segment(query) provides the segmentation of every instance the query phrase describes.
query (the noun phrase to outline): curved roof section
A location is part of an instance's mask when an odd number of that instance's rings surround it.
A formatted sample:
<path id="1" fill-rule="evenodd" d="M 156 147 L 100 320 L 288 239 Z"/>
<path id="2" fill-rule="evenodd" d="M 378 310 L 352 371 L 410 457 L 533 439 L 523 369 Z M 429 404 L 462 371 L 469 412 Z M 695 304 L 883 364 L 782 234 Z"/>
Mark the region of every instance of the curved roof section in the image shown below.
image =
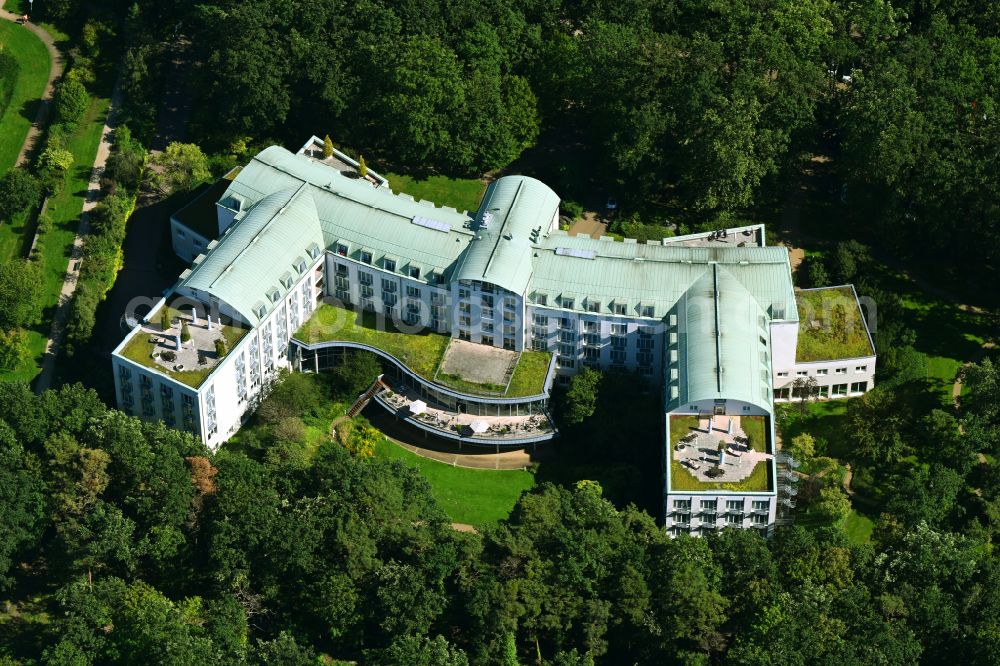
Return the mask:
<path id="1" fill-rule="evenodd" d="M 260 322 L 254 310 L 263 304 L 269 312 L 274 305 L 266 295 L 276 289 L 282 296 L 289 290 L 280 280 L 284 274 L 298 275 L 296 264 L 302 257 L 308 260 L 310 248 L 323 249 L 323 237 L 315 205 L 308 189 L 300 185 L 297 189 L 285 188 L 262 198 L 240 219 L 231 225 L 220 241 L 192 270 L 180 287 L 203 292 L 221 300 L 240 313 L 250 325 Z"/>
<path id="2" fill-rule="evenodd" d="M 476 216 L 474 228 L 476 235 L 459 261 L 453 278 L 463 280 L 476 280 L 491 283 L 518 294 L 525 294 L 531 277 L 533 245 L 549 232 L 553 219 L 558 215 L 559 197 L 541 181 L 525 176 L 508 176 L 499 179 L 488 187 Z"/>
<path id="3" fill-rule="evenodd" d="M 325 241 L 324 248 L 333 248 L 338 242 L 348 245 L 348 256 L 358 260 L 362 251 L 371 252 L 374 266 L 381 267 L 384 258 L 394 258 L 400 271 L 408 263 L 421 267 L 421 281 L 433 271 L 441 275 L 451 268 L 472 239 L 471 216 L 450 207 L 438 207 L 427 201 L 417 201 L 410 195 L 394 193 L 387 187 L 374 187 L 366 180 L 345 176 L 330 166 L 290 152 L 279 146 L 271 146 L 258 153 L 244 168 L 222 198 L 234 197 L 251 204 L 279 189 L 294 188 L 307 184 L 315 203 Z M 425 217 L 445 223 L 451 229 L 446 233 L 412 224 L 414 217 Z"/>
<path id="4" fill-rule="evenodd" d="M 740 400 L 771 412 L 770 367 L 767 344 L 768 334 L 767 318 L 754 297 L 726 268 L 713 263 L 691 286 L 684 297 L 678 313 L 683 323 L 678 340 L 683 351 L 679 404 L 718 399 Z"/>

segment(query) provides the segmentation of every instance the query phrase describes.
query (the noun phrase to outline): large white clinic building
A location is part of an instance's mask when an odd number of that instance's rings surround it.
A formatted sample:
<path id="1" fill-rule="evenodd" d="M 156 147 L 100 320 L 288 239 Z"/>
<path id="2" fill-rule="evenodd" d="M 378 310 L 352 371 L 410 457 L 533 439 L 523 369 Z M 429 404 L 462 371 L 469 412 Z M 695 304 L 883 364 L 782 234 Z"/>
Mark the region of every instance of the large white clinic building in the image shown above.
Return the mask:
<path id="1" fill-rule="evenodd" d="M 803 390 L 830 398 L 862 393 L 872 387 L 875 355 L 852 288 L 837 288 L 838 305 L 815 310 L 820 294 L 811 294 L 809 318 L 802 320 L 785 247 L 766 245 L 762 225 L 642 243 L 571 235 L 559 230 L 559 197 L 543 183 L 525 176 L 502 177 L 488 186 L 477 211 L 460 211 L 393 193 L 378 173 L 359 178 L 355 163 L 342 153 L 323 159 L 313 138 L 298 154 L 270 146 L 192 205 L 204 212 L 196 223 L 182 210 L 170 222 L 175 252 L 192 264 L 112 353 L 119 409 L 193 432 L 214 449 L 238 430 L 280 368 L 319 372 L 355 349 L 378 354 L 385 372 L 368 397 L 425 433 L 464 443 L 519 447 L 553 438 L 559 431 L 547 410 L 551 389 L 585 367 L 638 374 L 663 393 L 664 432 L 649 435 L 664 439 L 664 504 L 668 530 L 696 533 L 725 526 L 770 528 L 776 521 L 781 481 L 773 447 L 773 404 Z M 376 336 L 339 335 L 336 329 L 316 335 L 318 321 L 347 308 L 360 312 L 354 327 L 385 321 L 393 331 L 440 337 L 445 356 L 478 355 L 499 367 L 500 381 L 477 386 L 475 376 L 457 382 L 441 369 L 423 368 Z M 863 354 L 819 359 L 807 341 L 846 321 L 868 340 Z M 725 440 L 730 462 L 705 454 L 696 459 L 670 439 L 673 416 L 689 418 L 688 440 Z M 752 430 L 753 451 L 740 444 Z M 721 476 L 707 479 L 703 473 L 717 466 Z"/>

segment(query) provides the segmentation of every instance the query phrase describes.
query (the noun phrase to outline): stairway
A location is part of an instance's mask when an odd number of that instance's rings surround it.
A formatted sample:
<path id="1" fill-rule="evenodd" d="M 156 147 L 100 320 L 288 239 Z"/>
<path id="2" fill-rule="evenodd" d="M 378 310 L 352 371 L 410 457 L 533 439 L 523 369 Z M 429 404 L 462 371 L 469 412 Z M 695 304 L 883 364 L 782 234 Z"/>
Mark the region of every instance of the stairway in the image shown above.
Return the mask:
<path id="1" fill-rule="evenodd" d="M 381 380 L 383 375 L 379 375 L 367 390 L 362 394 L 358 398 L 355 402 L 346 412 L 347 418 L 353 418 L 363 409 L 374 396 L 389 388 L 387 384 Z"/>

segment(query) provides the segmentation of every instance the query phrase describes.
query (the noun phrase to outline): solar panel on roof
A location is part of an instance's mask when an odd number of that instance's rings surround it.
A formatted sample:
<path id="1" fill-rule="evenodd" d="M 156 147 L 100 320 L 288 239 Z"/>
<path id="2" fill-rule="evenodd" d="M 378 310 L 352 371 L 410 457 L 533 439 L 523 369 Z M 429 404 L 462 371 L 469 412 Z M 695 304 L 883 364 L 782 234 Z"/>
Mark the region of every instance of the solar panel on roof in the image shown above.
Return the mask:
<path id="1" fill-rule="evenodd" d="M 411 219 L 412 223 L 422 227 L 431 229 L 437 231 L 447 233 L 451 231 L 451 225 L 437 220 L 420 216 L 415 216 Z"/>
<path id="2" fill-rule="evenodd" d="M 570 256 L 580 258 L 588 259 L 592 260 L 596 258 L 596 252 L 592 250 L 577 248 L 556 247 L 555 252 L 556 255 L 565 256 Z"/>

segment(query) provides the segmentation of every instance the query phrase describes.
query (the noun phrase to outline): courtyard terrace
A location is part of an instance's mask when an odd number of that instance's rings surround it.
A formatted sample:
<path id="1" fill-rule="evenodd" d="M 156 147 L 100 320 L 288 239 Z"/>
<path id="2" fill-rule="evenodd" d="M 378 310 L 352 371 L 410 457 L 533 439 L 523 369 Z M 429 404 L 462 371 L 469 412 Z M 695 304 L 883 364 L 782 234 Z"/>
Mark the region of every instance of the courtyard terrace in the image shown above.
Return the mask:
<path id="1" fill-rule="evenodd" d="M 293 337 L 307 344 L 336 341 L 352 342 L 378 348 L 394 357 L 424 379 L 466 394 L 507 398 L 533 396 L 543 393 L 552 355 L 546 352 L 516 352 L 454 339 L 448 336 L 426 331 L 405 332 L 371 312 L 359 313 L 337 305 L 323 304 L 300 328 Z"/>

